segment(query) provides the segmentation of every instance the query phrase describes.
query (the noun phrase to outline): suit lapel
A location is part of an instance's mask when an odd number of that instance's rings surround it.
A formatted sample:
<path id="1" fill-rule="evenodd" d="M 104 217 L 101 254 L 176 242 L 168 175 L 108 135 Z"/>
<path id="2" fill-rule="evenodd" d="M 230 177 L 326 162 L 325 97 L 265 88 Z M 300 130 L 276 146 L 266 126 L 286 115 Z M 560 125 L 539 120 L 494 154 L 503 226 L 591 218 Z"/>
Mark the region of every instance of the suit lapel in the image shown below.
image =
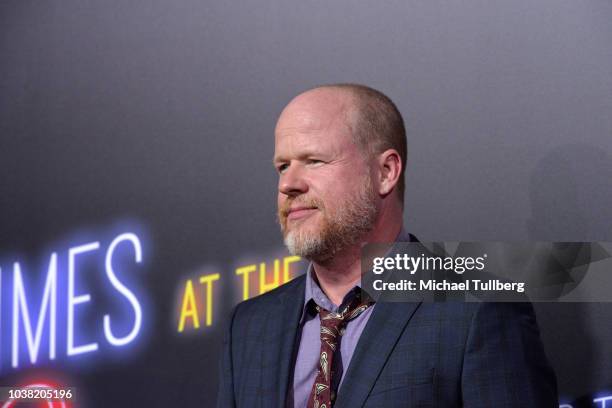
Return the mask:
<path id="1" fill-rule="evenodd" d="M 339 391 L 337 400 L 334 406 L 336 408 L 348 408 L 361 407 L 364 403 L 378 376 L 406 325 L 420 304 L 420 302 L 407 303 L 403 302 L 378 302 L 375 307 L 360 337 Z"/>
<path id="2" fill-rule="evenodd" d="M 261 407 L 285 407 L 289 378 L 292 378 L 291 367 L 300 318 L 303 308 L 305 274 L 295 278 L 295 284 L 280 295 L 277 303 L 269 315 L 264 336 L 266 354 L 263 357 L 262 382 L 268 384 L 272 382 L 276 384 L 274 393 L 263 393 Z"/>

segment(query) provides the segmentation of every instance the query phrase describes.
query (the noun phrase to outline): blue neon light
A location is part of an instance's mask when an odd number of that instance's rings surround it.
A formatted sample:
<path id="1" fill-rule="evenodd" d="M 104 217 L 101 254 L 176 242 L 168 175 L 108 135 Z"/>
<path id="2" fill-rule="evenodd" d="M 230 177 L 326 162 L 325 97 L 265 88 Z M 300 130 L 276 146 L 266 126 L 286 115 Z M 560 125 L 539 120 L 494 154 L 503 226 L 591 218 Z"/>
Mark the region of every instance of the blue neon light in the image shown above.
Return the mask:
<path id="1" fill-rule="evenodd" d="M 0 371 L 2 367 L 2 356 L 10 357 L 12 369 L 21 369 L 24 365 L 24 357 L 32 365 L 38 365 L 42 360 L 51 361 L 58 357 L 57 345 L 61 344 L 59 353 L 68 357 L 101 351 L 103 345 L 107 345 L 106 350 L 126 346 L 134 342 L 142 331 L 144 319 L 142 301 L 137 294 L 137 282 L 125 271 L 134 272 L 133 265 L 143 265 L 143 246 L 140 238 L 135 232 L 123 232 L 114 236 L 106 248 L 103 240 L 93 240 L 69 246 L 65 251 L 52 251 L 45 271 L 41 274 L 28 273 L 22 261 L 13 262 L 12 271 L 0 268 Z M 99 322 L 94 316 L 97 310 L 94 306 L 99 295 L 122 299 L 127 305 L 114 310 L 112 319 L 108 310 L 100 316 Z M 99 333 L 97 339 L 89 337 L 85 342 L 79 335 L 84 325 L 102 325 L 103 332 L 87 330 L 90 336 L 94 333 Z M 108 288 L 104 285 L 91 286 L 91 282 L 100 277 L 109 283 Z M 85 260 L 90 263 L 89 267 L 79 266 Z M 89 283 L 91 289 L 95 288 L 98 292 L 86 289 L 85 283 Z M 88 318 L 83 317 L 89 312 Z"/>

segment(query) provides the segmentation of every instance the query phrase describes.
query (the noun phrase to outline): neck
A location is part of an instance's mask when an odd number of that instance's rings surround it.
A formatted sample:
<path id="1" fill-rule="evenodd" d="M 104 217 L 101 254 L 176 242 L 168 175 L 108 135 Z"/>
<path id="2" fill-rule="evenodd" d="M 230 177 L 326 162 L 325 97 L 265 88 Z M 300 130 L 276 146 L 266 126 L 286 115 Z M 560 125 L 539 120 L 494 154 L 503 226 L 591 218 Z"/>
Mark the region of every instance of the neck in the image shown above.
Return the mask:
<path id="1" fill-rule="evenodd" d="M 356 285 L 360 282 L 361 276 L 361 249 L 364 244 L 378 242 L 382 243 L 395 241 L 401 229 L 402 223 L 401 208 L 398 213 L 394 217 L 382 215 L 378 219 L 373 229 L 362 237 L 353 245 L 343 249 L 335 254 L 332 258 L 322 261 L 313 260 L 313 267 L 320 286 L 323 291 L 335 305 L 340 305 L 346 294 Z"/>

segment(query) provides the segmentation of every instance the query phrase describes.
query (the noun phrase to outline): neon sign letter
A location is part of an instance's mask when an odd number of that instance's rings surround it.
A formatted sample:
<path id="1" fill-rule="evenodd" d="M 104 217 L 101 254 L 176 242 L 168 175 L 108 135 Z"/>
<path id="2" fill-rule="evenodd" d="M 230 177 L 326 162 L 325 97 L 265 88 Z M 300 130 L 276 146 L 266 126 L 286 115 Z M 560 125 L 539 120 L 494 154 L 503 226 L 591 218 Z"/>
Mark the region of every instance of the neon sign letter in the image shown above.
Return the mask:
<path id="1" fill-rule="evenodd" d="M 134 311 L 134 324 L 132 329 L 128 335 L 122 338 L 119 338 L 113 335 L 110 326 L 110 317 L 108 314 L 104 315 L 103 320 L 105 337 L 109 343 L 115 346 L 122 346 L 131 342 L 136 336 L 140 330 L 142 319 L 142 310 L 140 304 L 137 299 L 131 291 L 117 279 L 112 267 L 112 258 L 115 248 L 123 241 L 128 241 L 132 243 L 135 251 L 135 259 L 137 263 L 142 263 L 142 250 L 140 242 L 137 236 L 131 233 L 124 233 L 115 238 L 111 243 L 107 251 L 105 261 L 105 268 L 107 276 L 111 283 L 119 292 L 125 296 L 130 303 Z"/>
<path id="2" fill-rule="evenodd" d="M 36 363 L 41 340 L 43 325 L 48 308 L 50 317 L 49 330 L 49 357 L 52 361 L 55 357 L 56 304 L 57 270 L 57 254 L 53 253 L 50 258 L 43 298 L 40 309 L 37 322 L 35 336 L 32 335 L 32 329 L 30 319 L 20 266 L 18 262 L 14 262 L 13 273 L 13 323 L 12 330 L 13 334 L 12 349 L 12 367 L 18 368 L 19 338 L 19 331 L 20 315 L 23 320 L 23 324 L 27 342 L 27 347 L 32 365 Z"/>
<path id="3" fill-rule="evenodd" d="M 98 345 L 96 342 L 76 347 L 74 345 L 74 308 L 77 304 L 89 302 L 91 298 L 89 294 L 83 294 L 76 297 L 74 293 L 75 289 L 75 259 L 77 255 L 92 251 L 99 248 L 99 242 L 94 242 L 69 249 L 68 284 L 68 302 L 67 341 L 67 355 L 69 356 L 98 350 Z"/>

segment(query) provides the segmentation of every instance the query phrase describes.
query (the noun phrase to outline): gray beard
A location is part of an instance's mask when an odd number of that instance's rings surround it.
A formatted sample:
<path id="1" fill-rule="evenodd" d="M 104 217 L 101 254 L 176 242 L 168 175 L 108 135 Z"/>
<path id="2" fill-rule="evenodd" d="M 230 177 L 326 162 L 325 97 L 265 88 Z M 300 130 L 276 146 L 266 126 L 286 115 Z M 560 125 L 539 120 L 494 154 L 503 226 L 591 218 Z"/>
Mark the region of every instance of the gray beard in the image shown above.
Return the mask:
<path id="1" fill-rule="evenodd" d="M 319 232 L 309 232 L 303 231 L 298 227 L 286 233 L 284 237 L 284 242 L 290 253 L 313 261 L 321 262 L 330 259 L 337 253 L 359 242 L 363 236 L 373 229 L 378 213 L 375 203 L 374 195 L 370 183 L 367 184 L 357 197 L 342 208 L 332 217 L 327 217 L 324 221 L 324 225 Z"/>

